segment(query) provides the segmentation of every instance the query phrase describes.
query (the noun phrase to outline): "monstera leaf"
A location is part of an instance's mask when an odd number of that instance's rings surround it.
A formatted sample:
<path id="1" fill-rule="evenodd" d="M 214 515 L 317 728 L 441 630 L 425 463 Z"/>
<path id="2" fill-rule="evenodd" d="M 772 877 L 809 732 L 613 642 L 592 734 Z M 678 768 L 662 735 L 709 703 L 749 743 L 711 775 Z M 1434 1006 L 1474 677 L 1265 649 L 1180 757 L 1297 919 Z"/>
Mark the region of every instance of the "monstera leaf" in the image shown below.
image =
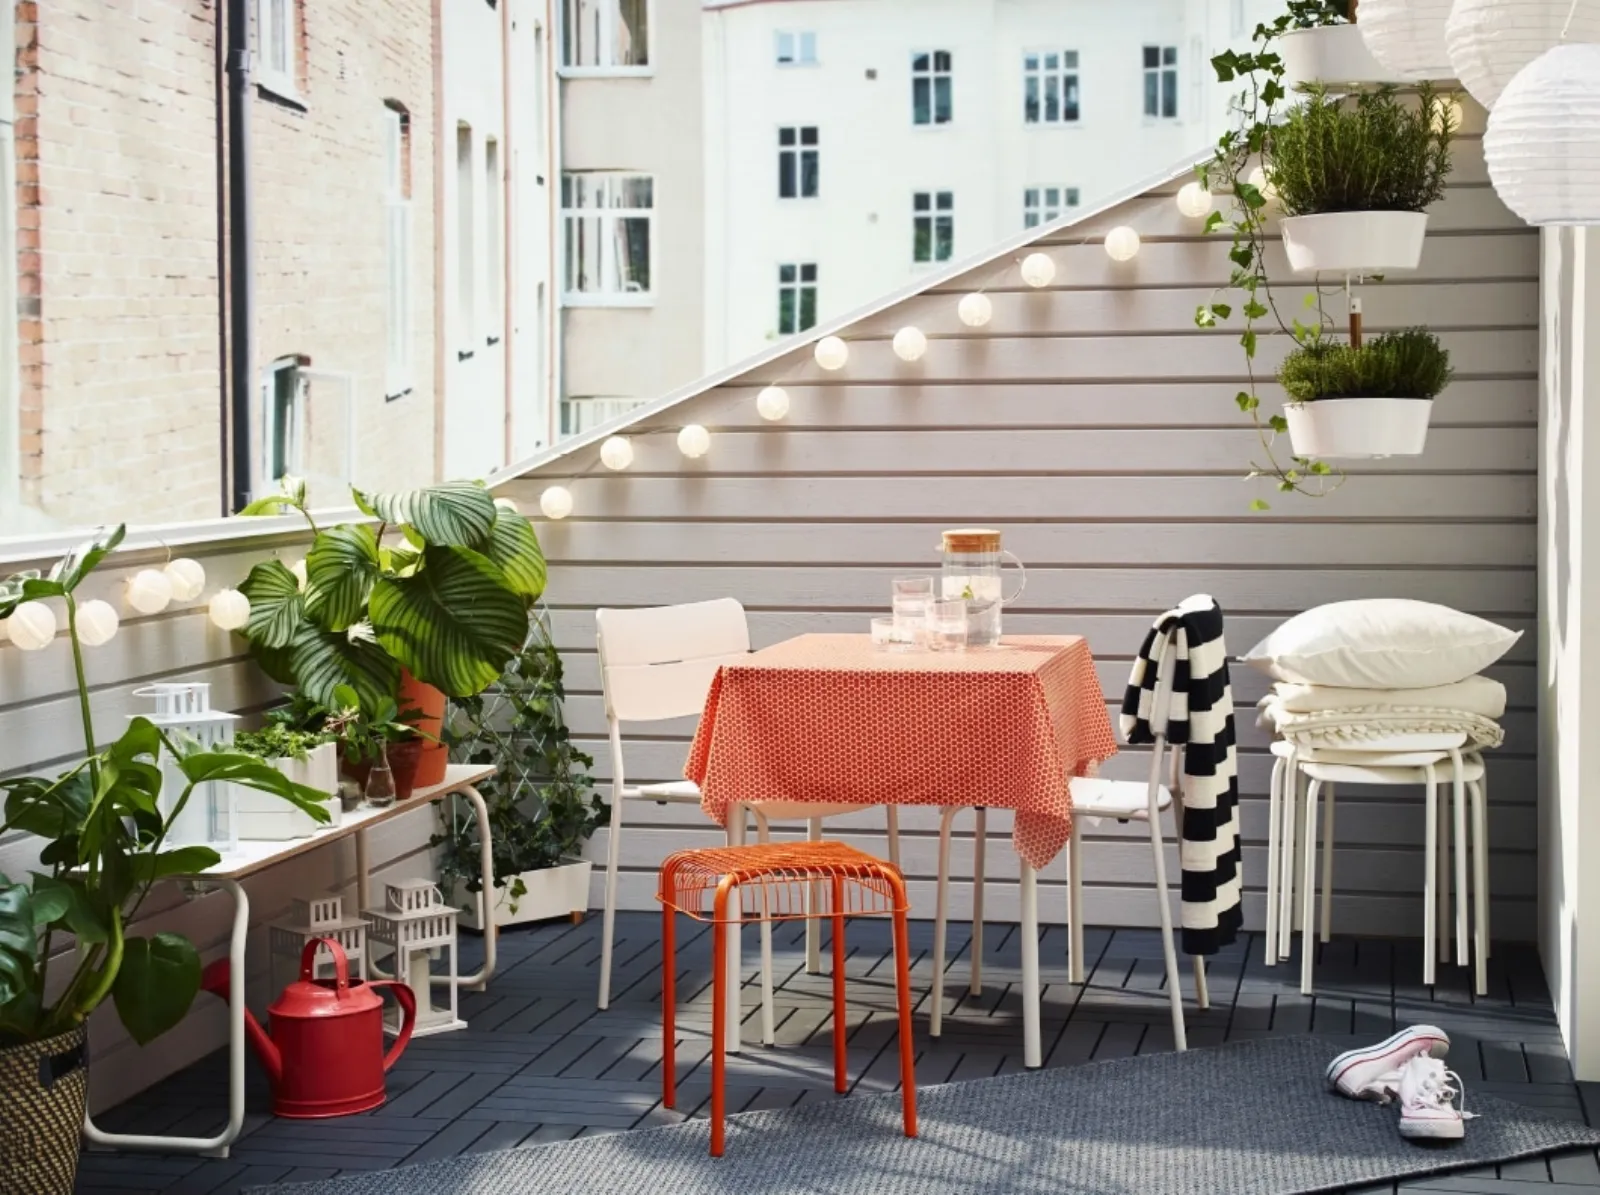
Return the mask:
<path id="1" fill-rule="evenodd" d="M 149 938 L 127 938 L 112 992 L 119 1017 L 135 1041 L 143 1046 L 179 1023 L 187 1012 L 200 985 L 201 963 L 197 949 L 186 939 L 173 933 L 158 933 Z"/>
<path id="2" fill-rule="evenodd" d="M 410 525 L 429 545 L 470 547 L 481 550 L 488 538 L 498 510 L 487 490 L 477 482 L 451 482 L 416 490 L 394 494 L 366 494 L 354 490 L 355 501 L 363 511 L 388 523 Z"/>
<path id="3" fill-rule="evenodd" d="M 536 600 L 544 591 L 547 573 L 545 559 L 531 524 L 513 511 L 498 506 L 485 555 L 501 570 L 512 590 L 529 602 Z"/>
<path id="4" fill-rule="evenodd" d="M 29 888 L 23 884 L 13 884 L 0 874 L 0 1007 L 21 997 L 32 985 L 38 950 L 35 931 L 36 917 Z"/>
<path id="5" fill-rule="evenodd" d="M 394 697 L 399 687 L 399 665 L 383 646 L 367 637 L 345 631 L 327 631 L 306 622 L 301 628 L 289 650 L 290 669 L 296 685 L 312 702 L 326 706 L 333 704 L 333 690 L 337 685 L 347 684 L 358 693 L 363 708 L 372 708 L 385 697 Z"/>
<path id="6" fill-rule="evenodd" d="M 504 572 L 485 556 L 465 548 L 433 546 L 424 551 L 421 566 L 413 576 L 380 579 L 373 587 L 369 605 L 373 626 L 382 647 L 421 680 L 454 697 L 472 696 L 493 684 L 508 661 L 519 652 L 529 630 L 526 602 L 512 590 Z"/>
<path id="7" fill-rule="evenodd" d="M 306 559 L 308 586 L 306 613 L 322 630 L 341 631 L 364 618 L 368 593 L 380 570 L 379 546 L 373 532 L 368 526 L 344 524 L 319 533 Z"/>

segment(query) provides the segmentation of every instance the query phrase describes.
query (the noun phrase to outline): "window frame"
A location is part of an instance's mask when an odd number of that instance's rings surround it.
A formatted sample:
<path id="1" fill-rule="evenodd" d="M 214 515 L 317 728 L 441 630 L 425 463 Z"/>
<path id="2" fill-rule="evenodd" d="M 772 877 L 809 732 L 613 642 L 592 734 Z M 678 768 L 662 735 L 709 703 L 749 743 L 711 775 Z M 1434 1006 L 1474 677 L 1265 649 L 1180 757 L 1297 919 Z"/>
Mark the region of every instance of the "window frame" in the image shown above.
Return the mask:
<path id="1" fill-rule="evenodd" d="M 657 180 L 655 174 L 639 171 L 598 170 L 594 171 L 563 171 L 557 209 L 561 222 L 560 302 L 563 307 L 654 307 L 657 293 L 655 203 Z M 615 272 L 610 266 L 615 261 L 615 238 L 608 229 L 619 219 L 644 219 L 647 224 L 649 291 L 574 291 L 568 285 L 572 247 L 570 239 L 573 219 L 597 219 L 608 227 L 599 238 L 601 259 L 600 274 L 603 279 Z M 578 177 L 619 182 L 630 179 L 649 179 L 651 186 L 650 206 L 645 208 L 608 206 L 574 207 L 568 205 L 568 180 Z"/>
<path id="2" fill-rule="evenodd" d="M 310 380 L 303 376 L 304 359 L 296 354 L 273 359 L 261 374 L 262 420 L 262 439 L 260 465 L 264 492 L 269 492 L 285 475 L 301 475 L 304 461 L 305 406 Z M 279 428 L 277 396 L 279 376 L 289 372 L 294 389 L 291 405 L 292 422 L 285 439 L 284 469 L 274 474 L 274 457 Z"/>
<path id="3" fill-rule="evenodd" d="M 299 68 L 298 43 L 298 0 L 254 0 L 256 29 L 254 82 L 265 91 L 298 104 L 302 103 L 298 83 Z M 281 41 L 274 47 L 269 41 L 271 26 L 271 12 L 274 7 L 281 7 L 285 19 Z M 281 70 L 274 66 L 272 48 L 280 52 L 285 65 Z"/>
<path id="4" fill-rule="evenodd" d="M 487 319 L 486 343 L 491 346 L 501 339 L 505 322 L 505 274 L 504 219 L 505 207 L 504 178 L 505 166 L 502 159 L 501 138 L 487 135 L 483 138 L 483 225 L 484 291 Z"/>
<path id="5" fill-rule="evenodd" d="M 403 397 L 412 391 L 412 301 L 410 287 L 412 268 L 411 197 L 407 189 L 409 170 L 409 112 L 386 103 L 383 110 L 386 173 L 384 188 L 387 275 L 385 397 L 388 402 Z"/>
<path id="6" fill-rule="evenodd" d="M 1081 51 L 1058 46 L 1049 49 L 1024 49 L 1022 57 L 1023 127 L 1058 128 L 1082 127 L 1083 121 Z M 1053 120 L 1045 118 L 1045 95 L 1050 79 L 1057 84 L 1059 116 Z M 1035 119 L 1029 116 L 1029 83 L 1037 81 L 1039 115 Z M 1073 116 L 1067 116 L 1068 80 L 1075 103 Z M 1047 57 L 1053 55 L 1058 58 L 1059 65 L 1053 69 L 1045 65 Z M 1030 60 L 1037 60 L 1038 66 L 1029 66 Z"/>
<path id="7" fill-rule="evenodd" d="M 910 58 L 911 100 L 911 123 L 913 128 L 936 129 L 954 124 L 954 101 L 953 50 L 912 50 Z M 927 83 L 929 95 L 928 121 L 917 120 L 917 86 L 919 82 Z M 947 119 L 939 120 L 938 92 L 941 81 L 945 86 Z M 927 58 L 929 66 L 919 69 L 917 64 L 918 58 Z M 941 54 L 947 65 L 941 70 L 937 64 Z"/>
<path id="8" fill-rule="evenodd" d="M 567 33 L 570 9 L 582 0 L 560 0 L 556 10 L 557 31 L 558 35 L 556 50 L 559 56 L 556 72 L 558 78 L 607 77 L 647 77 L 656 74 L 655 39 L 657 29 L 657 0 L 646 0 L 646 51 L 649 61 L 641 65 L 602 63 L 590 65 L 570 64 L 566 61 L 569 45 Z M 600 39 L 603 45 L 613 44 L 609 32 Z M 609 13 L 615 11 L 608 8 L 602 12 Z"/>
<path id="9" fill-rule="evenodd" d="M 454 317 L 450 322 L 457 345 L 457 360 L 466 360 L 474 353 L 479 311 L 477 255 L 478 247 L 477 175 L 479 157 L 476 132 L 469 122 L 458 121 L 456 127 L 456 154 L 455 227 L 452 231 L 455 249 L 456 293 L 452 296 Z M 462 157 L 464 134 L 466 157 Z"/>
<path id="10" fill-rule="evenodd" d="M 820 199 L 820 125 L 779 125 L 778 130 L 778 184 L 777 199 L 781 202 L 789 202 Z M 814 185 L 810 193 L 806 193 L 805 184 L 807 177 L 805 167 L 807 155 L 812 159 L 813 169 L 810 177 Z M 794 194 L 784 194 L 784 185 L 790 181 L 791 172 Z M 793 142 L 786 144 L 784 140 L 785 134 L 792 134 Z M 813 136 L 809 144 L 806 139 L 807 132 Z"/>
<path id="11" fill-rule="evenodd" d="M 781 29 L 774 31 L 774 66 L 784 70 L 819 66 L 819 60 L 817 52 L 817 34 L 815 30 Z M 783 56 L 784 39 L 789 39 L 792 50 L 792 56 L 786 60 Z M 809 40 L 810 56 L 806 57 L 806 49 Z"/>
<path id="12" fill-rule="evenodd" d="M 1182 116 L 1179 91 L 1181 84 L 1179 47 L 1175 45 L 1141 44 L 1141 104 L 1144 122 L 1182 121 Z M 1155 112 L 1150 109 L 1150 85 L 1153 77 L 1155 84 Z M 1145 60 L 1152 50 L 1156 52 L 1157 62 L 1152 67 Z M 1168 99 L 1172 104 L 1170 114 L 1164 111 Z"/>
<path id="13" fill-rule="evenodd" d="M 814 328 L 818 323 L 819 267 L 817 262 L 780 262 L 778 266 L 778 308 L 777 335 L 782 336 L 796 335 Z M 784 300 L 789 293 L 793 295 L 792 308 L 794 327 L 785 329 Z M 808 323 L 804 316 L 804 306 L 807 291 L 810 295 L 811 317 Z M 793 271 L 793 277 L 786 279 L 784 275 L 785 270 Z"/>
<path id="14" fill-rule="evenodd" d="M 954 192 L 953 190 L 913 191 L 912 196 L 912 214 L 913 266 L 934 266 L 955 260 Z M 919 224 L 927 222 L 929 257 L 918 257 L 919 243 Z M 941 221 L 948 225 L 948 242 L 947 251 L 942 257 L 939 252 L 939 225 Z M 918 209 L 918 202 L 922 197 L 927 197 L 927 209 Z"/>
<path id="15" fill-rule="evenodd" d="M 1037 184 L 1024 187 L 1023 203 L 1024 229 L 1036 228 L 1049 223 L 1080 207 L 1081 191 L 1080 187 L 1055 184 Z M 1052 204 L 1046 195 L 1053 191 L 1057 193 L 1057 201 Z"/>

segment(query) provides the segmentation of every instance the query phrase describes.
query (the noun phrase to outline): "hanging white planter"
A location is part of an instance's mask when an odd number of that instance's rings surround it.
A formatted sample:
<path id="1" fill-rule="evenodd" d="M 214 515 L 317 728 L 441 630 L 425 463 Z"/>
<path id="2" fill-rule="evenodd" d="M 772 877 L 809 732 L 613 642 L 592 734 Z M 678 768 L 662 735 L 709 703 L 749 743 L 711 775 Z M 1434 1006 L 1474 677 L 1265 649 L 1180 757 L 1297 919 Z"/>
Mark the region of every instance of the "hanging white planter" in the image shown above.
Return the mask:
<path id="1" fill-rule="evenodd" d="M 1343 24 L 1287 31 L 1278 39 L 1278 51 L 1282 59 L 1284 71 L 1283 85 L 1291 88 L 1312 84 L 1324 84 L 1338 90 L 1346 85 L 1399 84 L 1407 81 L 1403 76 L 1384 67 L 1370 52 L 1357 24 Z"/>
<path id="2" fill-rule="evenodd" d="M 1384 211 L 1364 211 L 1315 214 L 1282 218 L 1280 228 L 1291 269 L 1301 273 L 1314 272 L 1363 275 L 1416 268 L 1420 260 L 1427 223 L 1427 213 Z"/>
<path id="3" fill-rule="evenodd" d="M 590 880 L 593 864 L 590 860 L 573 859 L 559 866 L 519 873 L 527 892 L 513 900 L 510 889 L 515 880 L 494 889 L 492 917 L 497 928 L 537 921 L 567 917 L 587 911 L 589 907 Z M 451 903 L 468 910 L 460 915 L 460 923 L 465 927 L 481 930 L 484 924 L 481 898 L 458 887 Z"/>
<path id="4" fill-rule="evenodd" d="M 1339 459 L 1372 458 L 1420 454 L 1424 451 L 1433 399 L 1362 397 L 1321 399 L 1316 401 L 1287 403 L 1284 408 L 1293 452 L 1298 456 Z"/>

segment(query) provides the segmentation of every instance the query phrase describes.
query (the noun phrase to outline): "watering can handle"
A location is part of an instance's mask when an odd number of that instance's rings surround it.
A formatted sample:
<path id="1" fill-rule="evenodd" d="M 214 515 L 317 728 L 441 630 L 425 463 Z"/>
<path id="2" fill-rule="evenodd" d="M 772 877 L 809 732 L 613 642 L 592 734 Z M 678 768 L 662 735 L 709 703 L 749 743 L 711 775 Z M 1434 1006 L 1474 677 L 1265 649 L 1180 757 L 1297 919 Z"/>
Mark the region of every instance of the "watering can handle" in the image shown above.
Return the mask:
<path id="1" fill-rule="evenodd" d="M 1026 570 L 1020 559 L 1012 552 L 1008 550 L 1002 550 L 1001 554 L 1002 558 L 1007 559 L 1016 566 L 1019 573 L 1020 581 L 1018 588 L 1014 594 L 1002 598 L 1002 606 L 1009 606 L 1021 597 L 1026 585 Z"/>
<path id="2" fill-rule="evenodd" d="M 390 988 L 401 1008 L 403 1020 L 398 1036 L 383 1060 L 383 1069 L 386 1074 L 397 1061 L 409 1043 L 415 1026 L 417 1011 L 416 997 L 409 985 L 393 980 L 369 981 L 366 986 L 371 989 Z"/>
<path id="3" fill-rule="evenodd" d="M 318 937 L 308 940 L 304 947 L 301 958 L 300 979 L 305 982 L 313 982 L 316 955 L 319 948 L 326 944 L 334 961 L 336 984 L 336 997 L 341 1000 L 347 995 L 349 987 L 349 972 L 347 955 L 338 941 L 330 937 Z"/>

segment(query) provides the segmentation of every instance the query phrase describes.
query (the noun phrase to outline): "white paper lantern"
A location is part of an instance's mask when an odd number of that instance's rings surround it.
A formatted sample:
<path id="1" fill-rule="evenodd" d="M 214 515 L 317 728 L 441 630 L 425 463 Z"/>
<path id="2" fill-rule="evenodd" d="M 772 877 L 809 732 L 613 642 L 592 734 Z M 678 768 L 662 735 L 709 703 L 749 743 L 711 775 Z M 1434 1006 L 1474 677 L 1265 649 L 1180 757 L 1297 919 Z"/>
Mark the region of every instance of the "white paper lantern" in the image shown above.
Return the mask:
<path id="1" fill-rule="evenodd" d="M 1483 144 L 1488 173 L 1501 199 L 1518 215 L 1532 225 L 1600 225 L 1600 44 L 1564 44 L 1547 52 L 1524 69 L 1506 86 L 1489 118 Z"/>
<path id="2" fill-rule="evenodd" d="M 1204 218 L 1211 212 L 1213 205 L 1213 198 L 1210 192 L 1197 181 L 1191 181 L 1183 186 L 1177 194 L 1176 203 L 1182 215 L 1189 218 Z"/>
<path id="3" fill-rule="evenodd" d="M 766 387 L 758 393 L 756 404 L 758 412 L 763 419 L 770 421 L 782 420 L 790 409 L 790 400 L 788 394 L 782 387 L 774 385 Z"/>
<path id="4" fill-rule="evenodd" d="M 684 456 L 693 459 L 703 457 L 709 450 L 711 439 L 706 427 L 696 424 L 689 424 L 680 430 L 677 437 L 677 444 L 680 451 Z"/>
<path id="5" fill-rule="evenodd" d="M 842 368 L 848 362 L 849 352 L 847 344 L 838 336 L 827 336 L 818 341 L 814 348 L 814 358 L 819 367 L 825 370 L 834 371 Z"/>
<path id="6" fill-rule="evenodd" d="M 208 606 L 208 613 L 211 622 L 220 629 L 231 631 L 241 628 L 249 621 L 251 606 L 248 598 L 236 589 L 226 588 L 217 592 L 211 599 Z"/>
<path id="7" fill-rule="evenodd" d="M 625 436 L 617 435 L 609 438 L 603 442 L 600 451 L 600 458 L 606 468 L 617 471 L 627 469 L 634 460 L 634 450 L 630 440 Z"/>
<path id="8" fill-rule="evenodd" d="M 1382 66 L 1392 72 L 1413 80 L 1446 80 L 1454 77 L 1446 46 L 1445 28 L 1454 0 L 1360 0 L 1356 25 L 1367 47 Z M 1502 4 L 1516 0 L 1500 0 Z"/>
<path id="9" fill-rule="evenodd" d="M 1132 227 L 1120 226 L 1111 230 L 1107 235 L 1105 241 L 1106 252 L 1116 262 L 1126 262 L 1134 258 L 1139 251 L 1141 244 L 1140 236 Z"/>
<path id="10" fill-rule="evenodd" d="M 306 561 L 302 558 L 295 561 L 289 565 L 289 569 L 296 579 L 301 590 L 305 590 L 308 584 L 308 573 Z"/>
<path id="11" fill-rule="evenodd" d="M 1032 288 L 1041 288 L 1048 286 L 1053 280 L 1056 274 L 1056 266 L 1053 258 L 1043 253 L 1033 253 L 1025 257 L 1020 266 L 1020 273 L 1024 282 Z"/>
<path id="12" fill-rule="evenodd" d="M 1446 45 L 1452 69 L 1466 90 L 1484 107 L 1492 109 L 1513 76 L 1545 52 L 1560 43 L 1600 43 L 1600 0 L 1527 0 L 1457 0 L 1446 24 Z"/>
<path id="13" fill-rule="evenodd" d="M 509 498 L 501 497 L 495 499 L 495 506 L 499 509 L 504 510 L 513 515 L 520 515 L 521 511 L 517 503 Z"/>
<path id="14" fill-rule="evenodd" d="M 170 584 L 174 600 L 186 602 L 198 598 L 205 587 L 206 575 L 203 566 L 197 561 L 187 558 L 179 558 L 169 561 L 163 570 Z"/>
<path id="15" fill-rule="evenodd" d="M 173 597 L 172 585 L 165 573 L 154 569 L 144 569 L 135 574 L 128 582 L 125 593 L 127 604 L 139 614 L 153 615 L 165 609 Z"/>
<path id="16" fill-rule="evenodd" d="M 116 634 L 120 620 L 115 608 L 108 602 L 96 599 L 85 603 L 77 610 L 76 621 L 79 638 L 83 645 L 91 647 L 101 646 L 110 641 Z"/>
<path id="17" fill-rule="evenodd" d="M 41 650 L 52 643 L 57 629 L 57 621 L 54 611 L 42 601 L 25 601 L 17 606 L 6 621 L 8 636 L 19 649 L 27 651 Z"/>
<path id="18" fill-rule="evenodd" d="M 549 487 L 542 492 L 540 498 L 540 509 L 546 517 L 553 520 L 565 519 L 572 512 L 574 504 L 571 492 L 565 487 L 557 485 Z"/>
<path id="19" fill-rule="evenodd" d="M 1247 180 L 1250 185 L 1255 187 L 1269 203 L 1274 202 L 1278 196 L 1276 190 L 1263 166 L 1257 166 L 1250 173 Z"/>
<path id="20" fill-rule="evenodd" d="M 958 315 L 963 324 L 972 327 L 982 327 L 990 322 L 993 312 L 992 302 L 986 294 L 972 293 L 964 296 L 958 306 Z"/>
<path id="21" fill-rule="evenodd" d="M 892 346 L 895 353 L 902 360 L 912 362 L 921 358 L 926 352 L 928 345 L 927 336 L 916 326 L 907 326 L 899 330 L 893 338 Z"/>

